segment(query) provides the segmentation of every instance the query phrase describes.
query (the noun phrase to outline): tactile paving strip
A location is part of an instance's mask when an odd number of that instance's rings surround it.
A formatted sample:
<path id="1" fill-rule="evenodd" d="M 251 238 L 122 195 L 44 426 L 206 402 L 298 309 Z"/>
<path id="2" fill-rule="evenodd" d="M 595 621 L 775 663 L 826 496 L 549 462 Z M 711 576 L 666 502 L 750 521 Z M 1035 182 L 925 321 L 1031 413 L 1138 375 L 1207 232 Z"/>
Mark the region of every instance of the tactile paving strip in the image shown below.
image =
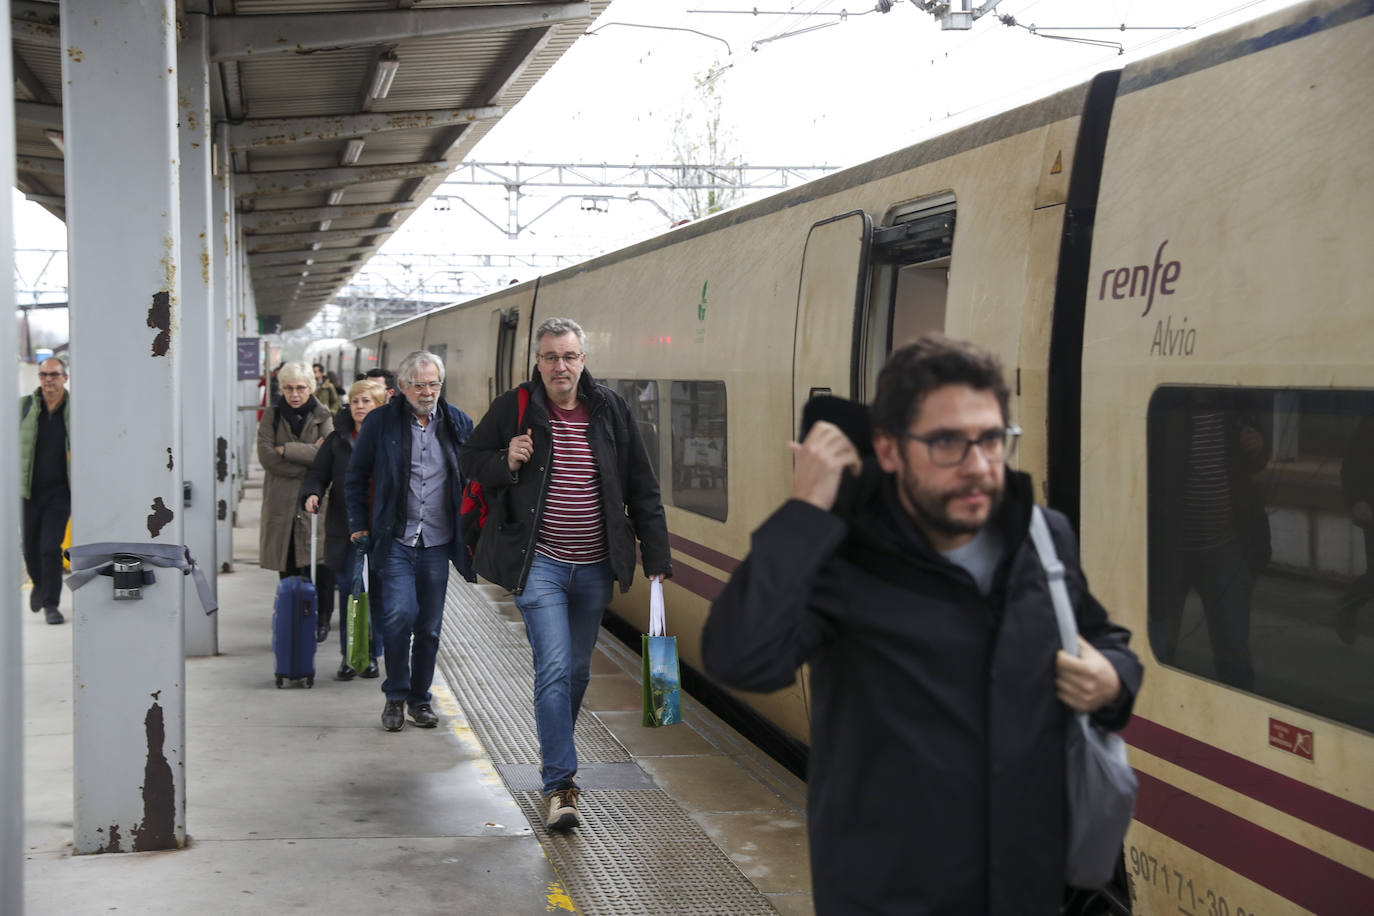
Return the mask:
<path id="1" fill-rule="evenodd" d="M 578 805 L 584 825 L 567 833 L 550 833 L 545 826 L 545 801 L 538 787 L 538 750 L 531 697 L 533 673 L 527 642 L 473 587 L 451 575 L 438 663 L 468 720 L 531 825 L 575 905 L 583 914 L 775 914 L 767 899 L 674 800 L 654 784 L 593 715 L 580 716 L 575 731 L 583 789 Z M 630 766 L 639 771 L 643 783 L 625 770 Z"/>

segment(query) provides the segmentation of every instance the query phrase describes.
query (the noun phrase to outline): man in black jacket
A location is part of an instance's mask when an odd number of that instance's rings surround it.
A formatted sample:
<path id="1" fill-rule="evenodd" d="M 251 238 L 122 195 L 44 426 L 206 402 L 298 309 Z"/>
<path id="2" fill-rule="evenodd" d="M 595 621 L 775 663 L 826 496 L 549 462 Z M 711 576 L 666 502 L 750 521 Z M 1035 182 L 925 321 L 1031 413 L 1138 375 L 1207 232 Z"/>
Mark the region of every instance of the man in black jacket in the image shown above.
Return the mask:
<path id="1" fill-rule="evenodd" d="M 752 535 L 752 551 L 714 603 L 702 637 L 707 673 L 735 688 L 767 692 L 789 686 L 802 662 L 811 664 L 812 718 L 808 818 L 815 907 L 820 914 L 1058 914 L 1062 896 L 1066 839 L 1064 742 L 1071 710 L 1091 711 L 1105 727 L 1121 728 L 1128 719 L 1142 671 L 1127 638 L 1088 591 L 1070 529 L 1062 514 L 1047 513 L 1082 634 L 1079 659 L 1062 652 L 1049 588 L 1028 531 L 1033 499 L 1029 476 L 1005 469 L 1018 432 L 1007 421 L 1008 393 L 997 358 L 968 344 L 931 336 L 894 352 L 881 373 L 871 414 L 871 456 L 830 422 L 816 421 L 801 444 L 791 443 L 795 463 L 792 497 Z"/>
<path id="2" fill-rule="evenodd" d="M 370 540 L 369 565 L 380 573 L 382 637 L 386 674 L 382 687 L 386 700 L 380 721 L 387 731 L 401 731 L 407 706 L 415 726 L 434 729 L 438 722 L 429 694 L 437 658 L 450 561 L 465 578 L 472 579 L 471 564 L 457 531 L 463 482 L 458 463 L 460 453 L 473 428 L 471 418 L 442 398 L 444 363 L 427 350 L 409 354 L 397 369 L 400 397 L 366 415 L 345 475 L 346 508 L 352 541 Z"/>
<path id="3" fill-rule="evenodd" d="M 567 318 L 550 318 L 535 330 L 538 378 L 496 398 L 461 453 L 463 473 L 482 486 L 489 513 L 475 556 L 476 573 L 513 591 L 532 649 L 535 674 L 534 697 L 549 829 L 565 830 L 578 826 L 574 725 L 587 684 L 602 614 L 611 597 L 613 580 L 627 592 L 634 574 L 636 537 L 641 549 L 645 576 L 661 579 L 672 574 L 668 538 L 658 483 L 628 405 L 613 389 L 598 385 L 585 369 L 585 335 L 580 326 Z M 526 395 L 529 402 L 516 422 Z"/>

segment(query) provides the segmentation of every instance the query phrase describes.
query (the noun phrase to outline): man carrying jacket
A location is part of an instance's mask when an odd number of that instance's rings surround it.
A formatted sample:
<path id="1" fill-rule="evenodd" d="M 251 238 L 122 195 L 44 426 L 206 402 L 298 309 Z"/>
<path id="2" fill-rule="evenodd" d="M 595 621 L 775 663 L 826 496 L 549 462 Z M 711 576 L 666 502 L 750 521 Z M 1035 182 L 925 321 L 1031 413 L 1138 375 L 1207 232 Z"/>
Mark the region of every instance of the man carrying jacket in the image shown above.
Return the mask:
<path id="1" fill-rule="evenodd" d="M 68 376 L 66 365 L 58 358 L 49 358 L 39 364 L 39 388 L 20 401 L 20 478 L 23 518 L 23 549 L 25 564 L 33 586 L 30 595 L 30 611 L 43 610 L 47 624 L 62 624 L 66 620 L 58 608 L 62 585 L 62 543 L 70 512 L 70 397 L 65 387 Z"/>
<path id="2" fill-rule="evenodd" d="M 463 482 L 458 460 L 473 427 L 470 417 L 441 397 L 445 371 L 441 359 L 425 350 L 407 355 L 397 372 L 400 397 L 366 415 L 345 476 L 345 500 L 352 542 L 370 538 L 369 564 L 380 572 L 380 610 L 386 674 L 382 687 L 386 700 L 380 721 L 388 732 L 404 728 L 406 707 L 416 727 L 433 728 L 438 724 L 430 693 L 440 636 L 450 561 L 471 582 L 471 563 L 457 531 Z"/>
<path id="3" fill-rule="evenodd" d="M 461 455 L 464 473 L 482 486 L 489 512 L 475 556 L 476 573 L 513 591 L 533 652 L 535 713 L 542 760 L 541 776 L 549 807 L 547 826 L 556 831 L 579 826 L 576 752 L 573 729 L 587 685 L 602 614 L 611 597 L 613 580 L 626 592 L 633 578 L 637 537 L 645 575 L 658 580 L 671 575 L 670 551 L 659 487 L 629 408 L 617 392 L 597 384 L 585 368 L 586 345 L 583 329 L 570 319 L 550 318 L 534 331 L 538 378 L 522 385 L 529 399 L 517 428 L 520 394 L 514 389 L 495 399 Z"/>
<path id="4" fill-rule="evenodd" d="M 707 673 L 739 690 L 772 691 L 792 684 L 799 664 L 811 663 L 812 727 L 808 782 L 808 823 L 815 908 L 819 913 L 1056 915 L 1061 907 L 1067 838 L 1064 745 L 1071 710 L 1091 711 L 1106 728 L 1124 727 L 1140 683 L 1141 667 L 1127 645 L 1129 638 L 1088 591 L 1067 519 L 1047 512 L 1081 631 L 1079 659 L 1061 651 L 1055 613 L 1041 562 L 1028 535 L 1033 498 L 1029 476 L 1005 469 L 1018 432 L 1007 423 L 1008 392 L 997 358 L 969 344 L 931 336 L 894 352 L 879 376 L 876 399 L 852 440 L 831 422 L 816 421 L 801 444 L 790 443 L 795 459 L 792 497 L 753 533 L 751 552 L 714 603 L 702 636 Z"/>

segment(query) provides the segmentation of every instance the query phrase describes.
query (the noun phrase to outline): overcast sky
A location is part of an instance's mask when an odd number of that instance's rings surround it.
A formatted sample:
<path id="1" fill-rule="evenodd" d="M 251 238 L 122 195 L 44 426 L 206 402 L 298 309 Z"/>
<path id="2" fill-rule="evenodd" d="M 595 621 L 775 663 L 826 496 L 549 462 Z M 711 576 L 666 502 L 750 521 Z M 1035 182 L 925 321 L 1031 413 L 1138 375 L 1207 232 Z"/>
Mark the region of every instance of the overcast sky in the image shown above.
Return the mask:
<path id="1" fill-rule="evenodd" d="M 905 0 L 893 0 L 887 13 L 876 11 L 873 0 L 778 0 L 618 0 L 468 156 L 473 162 L 672 162 L 672 126 L 677 114 L 700 98 L 694 81 L 713 72 L 733 150 L 753 165 L 852 165 L 1083 80 L 1092 74 L 1278 9 L 1292 0 L 1005 0 L 967 31 L 943 31 L 932 17 Z M 562 253 L 612 249 L 665 229 L 668 223 L 653 206 L 612 201 L 608 214 L 582 211 L 575 200 L 557 207 L 515 243 L 461 204 L 423 206 L 388 242 L 382 252 Z M 34 204 L 17 204 L 16 240 L 18 248 L 64 247 L 62 226 Z M 497 223 L 505 222 L 506 200 L 502 190 L 466 188 L 459 192 Z M 568 191 L 541 188 L 522 203 L 521 220 L 527 223 Z M 1054 35 L 1114 43 L 1111 47 L 1044 37 Z M 1010 15 L 1020 25 L 1008 26 L 997 17 Z"/>

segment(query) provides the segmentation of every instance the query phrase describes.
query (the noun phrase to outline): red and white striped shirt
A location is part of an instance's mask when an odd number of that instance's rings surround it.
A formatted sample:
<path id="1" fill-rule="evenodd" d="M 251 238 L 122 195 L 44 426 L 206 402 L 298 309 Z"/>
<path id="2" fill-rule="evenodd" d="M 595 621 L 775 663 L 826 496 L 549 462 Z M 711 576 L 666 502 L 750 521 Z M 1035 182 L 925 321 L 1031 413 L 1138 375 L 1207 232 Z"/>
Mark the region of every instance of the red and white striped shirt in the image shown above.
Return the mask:
<path id="1" fill-rule="evenodd" d="M 536 552 L 558 561 L 577 564 L 588 564 L 603 561 L 608 555 L 601 504 L 601 483 L 600 474 L 587 439 L 587 429 L 590 417 L 589 407 L 580 401 L 573 410 L 563 410 L 550 402 L 549 409 L 553 445 L 549 487 L 536 540 Z"/>

